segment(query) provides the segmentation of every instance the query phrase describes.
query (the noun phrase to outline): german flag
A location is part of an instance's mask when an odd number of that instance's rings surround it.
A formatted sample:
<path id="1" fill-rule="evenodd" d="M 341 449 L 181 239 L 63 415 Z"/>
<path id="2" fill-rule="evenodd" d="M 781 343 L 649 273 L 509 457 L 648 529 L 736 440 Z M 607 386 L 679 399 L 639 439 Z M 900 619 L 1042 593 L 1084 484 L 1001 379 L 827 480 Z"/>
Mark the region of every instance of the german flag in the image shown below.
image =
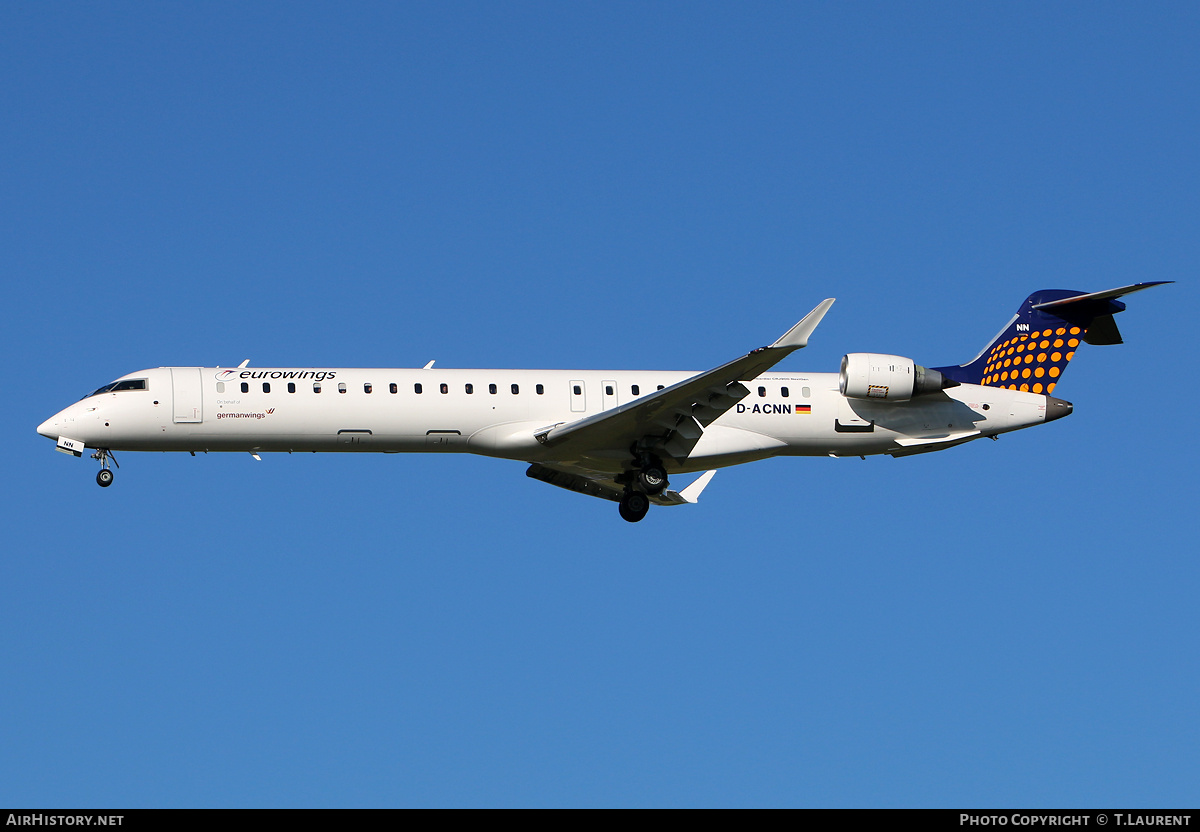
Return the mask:
<path id="1" fill-rule="evenodd" d="M 811 413 L 811 405 L 799 405 L 799 404 L 795 406 L 795 413 L 798 415 L 807 415 Z"/>

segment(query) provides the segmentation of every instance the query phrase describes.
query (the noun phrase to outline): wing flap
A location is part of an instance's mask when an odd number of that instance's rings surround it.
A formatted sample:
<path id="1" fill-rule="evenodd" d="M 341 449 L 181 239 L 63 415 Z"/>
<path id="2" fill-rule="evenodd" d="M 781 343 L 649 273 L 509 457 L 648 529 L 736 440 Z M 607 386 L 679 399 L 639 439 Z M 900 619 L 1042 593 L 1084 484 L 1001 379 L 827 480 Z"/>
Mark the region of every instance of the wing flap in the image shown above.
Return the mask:
<path id="1" fill-rule="evenodd" d="M 599 498 L 619 502 L 623 488 L 611 480 L 601 476 L 594 478 L 587 476 L 581 471 L 576 471 L 534 463 L 526 471 L 527 476 L 558 487 Z"/>

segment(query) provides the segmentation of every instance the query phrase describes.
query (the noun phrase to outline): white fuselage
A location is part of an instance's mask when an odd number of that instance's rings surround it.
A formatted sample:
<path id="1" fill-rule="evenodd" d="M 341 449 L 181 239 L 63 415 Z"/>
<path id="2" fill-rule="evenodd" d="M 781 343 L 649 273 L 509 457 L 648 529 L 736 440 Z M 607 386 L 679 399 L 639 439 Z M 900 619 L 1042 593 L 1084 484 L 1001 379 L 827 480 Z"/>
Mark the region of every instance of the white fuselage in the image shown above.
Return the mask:
<path id="1" fill-rule="evenodd" d="M 62 410 L 37 429 L 48 438 L 66 437 L 106 450 L 283 452 L 287 451 L 464 452 L 535 462 L 582 462 L 596 470 L 619 471 L 629 463 L 627 448 L 571 452 L 569 458 L 539 443 L 534 434 L 555 424 L 570 423 L 628 403 L 695 375 L 689 372 L 623 371 L 398 369 L 196 368 L 152 368 L 117 380 L 145 379 L 145 388 L 96 393 Z M 836 373 L 800 374 L 773 371 L 745 383 L 752 393 L 706 428 L 686 459 L 664 461 L 671 472 L 697 471 L 779 455 L 860 455 L 921 452 L 1045 422 L 1048 396 L 997 387 L 966 384 L 903 402 L 842 397 Z"/>

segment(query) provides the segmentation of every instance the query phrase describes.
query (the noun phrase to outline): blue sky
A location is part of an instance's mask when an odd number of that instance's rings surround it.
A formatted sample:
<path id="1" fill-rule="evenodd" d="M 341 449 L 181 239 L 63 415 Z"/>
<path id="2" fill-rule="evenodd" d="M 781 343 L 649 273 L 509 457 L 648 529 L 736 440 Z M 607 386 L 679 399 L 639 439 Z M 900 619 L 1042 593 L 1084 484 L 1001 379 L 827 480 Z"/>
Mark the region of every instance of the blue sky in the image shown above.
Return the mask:
<path id="1" fill-rule="evenodd" d="M 4 253 L 3 348 L 17 368 L 0 414 L 9 445 L 0 580 L 0 804 L 32 806 L 1188 806 L 1200 798 L 1200 729 L 1193 414 L 1198 403 L 1188 369 L 1198 251 L 1200 11 L 1184 4 L 286 4 L 61 4 L 0 7 L 0 244 Z M 35 425 L 84 393 L 126 372 L 162 365 L 404 366 L 707 369 L 776 338 L 825 296 L 839 299 L 809 345 L 781 368 L 833 372 L 845 351 L 897 352 L 929 367 L 970 360 L 1034 289 L 1099 290 L 1148 279 L 1179 282 L 1129 298 L 1124 346 L 1082 349 L 1057 389 L 1076 413 L 1048 426 L 909 460 L 776 460 L 720 471 L 696 507 L 655 511 L 637 526 L 620 521 L 613 506 L 526 479 L 522 464 L 472 457 L 123 455 L 115 486 L 97 489 L 93 462 L 55 454 Z"/>

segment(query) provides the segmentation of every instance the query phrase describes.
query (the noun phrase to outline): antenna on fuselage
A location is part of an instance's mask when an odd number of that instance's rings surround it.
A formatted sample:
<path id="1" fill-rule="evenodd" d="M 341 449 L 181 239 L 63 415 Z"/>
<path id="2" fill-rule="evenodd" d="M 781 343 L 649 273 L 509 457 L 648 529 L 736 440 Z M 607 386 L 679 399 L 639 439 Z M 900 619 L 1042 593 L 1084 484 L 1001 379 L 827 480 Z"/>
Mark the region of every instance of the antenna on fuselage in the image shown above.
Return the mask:
<path id="1" fill-rule="evenodd" d="M 427 370 L 431 369 L 433 366 L 435 362 L 435 360 L 431 360 L 421 369 Z"/>
<path id="2" fill-rule="evenodd" d="M 245 368 L 249 363 L 250 359 L 246 359 L 238 365 L 238 369 Z"/>

